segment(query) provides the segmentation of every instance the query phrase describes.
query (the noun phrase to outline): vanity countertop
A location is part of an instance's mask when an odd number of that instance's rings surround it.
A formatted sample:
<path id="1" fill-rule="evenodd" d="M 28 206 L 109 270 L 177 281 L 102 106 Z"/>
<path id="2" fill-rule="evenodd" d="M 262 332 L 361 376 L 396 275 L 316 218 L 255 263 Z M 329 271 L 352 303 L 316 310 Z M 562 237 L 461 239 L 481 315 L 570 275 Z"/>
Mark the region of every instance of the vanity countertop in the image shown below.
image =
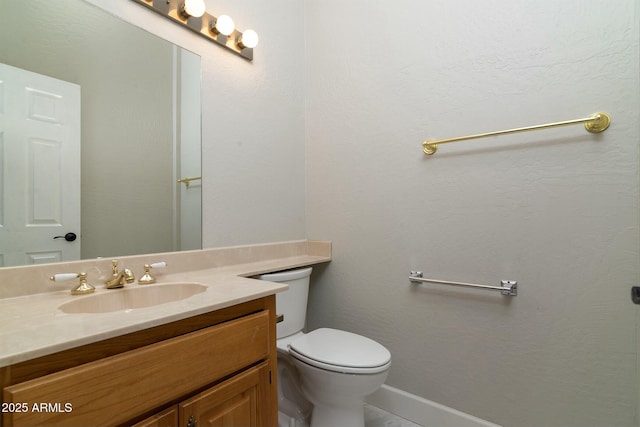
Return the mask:
<path id="1" fill-rule="evenodd" d="M 102 313 L 64 313 L 58 307 L 67 302 L 104 293 L 122 292 L 123 289 L 107 290 L 101 282 L 89 280 L 96 288 L 95 293 L 85 296 L 73 296 L 69 291 L 76 281 L 62 281 L 67 289 L 0 299 L 0 368 L 34 358 L 198 315 L 277 293 L 287 289 L 287 285 L 249 278 L 259 274 L 331 261 L 330 244 L 327 251 L 312 251 L 274 252 L 272 257 L 262 254 L 253 258 L 248 247 L 242 247 L 240 257 L 231 257 L 220 265 L 184 271 L 172 272 L 170 261 L 167 268 L 153 272 L 158 282 L 153 285 L 128 284 L 124 289 L 142 286 L 160 286 L 173 283 L 197 283 L 207 286 L 206 291 L 181 300 L 143 308 Z M 260 245 L 259 252 L 269 249 L 268 245 Z M 225 249 L 218 249 L 216 254 L 220 254 Z M 230 250 L 238 252 L 238 246 Z M 205 257 L 210 255 L 202 251 Z"/>

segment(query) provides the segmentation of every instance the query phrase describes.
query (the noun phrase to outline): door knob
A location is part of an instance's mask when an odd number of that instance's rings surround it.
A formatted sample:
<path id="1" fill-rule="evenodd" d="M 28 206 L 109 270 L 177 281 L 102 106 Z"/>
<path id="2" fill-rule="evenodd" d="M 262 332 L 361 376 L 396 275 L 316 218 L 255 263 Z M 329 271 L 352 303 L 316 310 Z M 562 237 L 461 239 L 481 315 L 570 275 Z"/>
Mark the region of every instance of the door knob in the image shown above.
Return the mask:
<path id="1" fill-rule="evenodd" d="M 76 240 L 77 236 L 75 233 L 71 232 L 70 232 L 68 233 L 67 233 L 63 236 L 56 236 L 52 239 L 56 239 L 63 238 L 68 242 L 72 242 Z"/>

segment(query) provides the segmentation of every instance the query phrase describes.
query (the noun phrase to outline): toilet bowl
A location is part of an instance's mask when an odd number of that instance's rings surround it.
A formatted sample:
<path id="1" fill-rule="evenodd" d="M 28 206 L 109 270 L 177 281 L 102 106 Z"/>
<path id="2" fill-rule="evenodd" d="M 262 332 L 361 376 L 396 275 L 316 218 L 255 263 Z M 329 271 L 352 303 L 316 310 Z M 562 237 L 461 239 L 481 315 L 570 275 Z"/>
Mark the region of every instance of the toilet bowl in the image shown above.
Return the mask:
<path id="1" fill-rule="evenodd" d="M 276 295 L 276 311 L 285 318 L 277 327 L 279 416 L 280 427 L 364 427 L 364 397 L 374 392 L 384 383 L 391 363 L 390 353 L 385 347 L 373 340 L 356 334 L 336 329 L 322 328 L 306 333 L 301 332 L 305 323 L 309 281 L 312 268 L 305 268 L 257 276 L 263 280 L 288 283 L 290 289 Z"/>

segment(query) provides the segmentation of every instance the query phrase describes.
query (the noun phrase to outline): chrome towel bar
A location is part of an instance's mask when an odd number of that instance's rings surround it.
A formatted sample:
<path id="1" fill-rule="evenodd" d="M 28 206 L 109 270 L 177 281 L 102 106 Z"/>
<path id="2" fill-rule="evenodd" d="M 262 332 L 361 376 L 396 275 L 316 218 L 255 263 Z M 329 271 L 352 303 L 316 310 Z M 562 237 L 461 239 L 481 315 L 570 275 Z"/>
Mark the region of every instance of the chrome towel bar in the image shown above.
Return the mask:
<path id="1" fill-rule="evenodd" d="M 603 112 L 599 112 L 587 117 L 578 119 L 532 126 L 518 128 L 506 130 L 490 132 L 472 135 L 436 140 L 427 140 L 422 143 L 424 153 L 428 155 L 433 155 L 437 150 L 439 144 L 449 143 L 454 142 L 514 133 L 532 131 L 556 127 L 583 124 L 586 130 L 591 133 L 601 133 L 609 127 L 611 120 L 609 115 Z"/>
<path id="2" fill-rule="evenodd" d="M 443 280 L 423 278 L 423 273 L 420 271 L 411 271 L 409 277 L 410 282 L 413 284 L 428 283 L 448 285 L 467 287 L 501 291 L 501 295 L 512 296 L 517 296 L 517 281 L 507 280 L 502 280 L 500 286 L 493 286 L 460 282 L 447 281 Z"/>

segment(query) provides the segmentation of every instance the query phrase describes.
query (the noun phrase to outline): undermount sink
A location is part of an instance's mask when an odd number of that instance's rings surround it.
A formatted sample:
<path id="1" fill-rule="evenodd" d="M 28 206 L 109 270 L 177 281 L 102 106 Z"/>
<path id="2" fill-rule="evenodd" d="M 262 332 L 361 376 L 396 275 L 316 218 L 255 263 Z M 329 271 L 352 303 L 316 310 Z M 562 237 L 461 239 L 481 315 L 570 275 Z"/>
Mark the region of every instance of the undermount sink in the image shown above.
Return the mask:
<path id="1" fill-rule="evenodd" d="M 171 302 L 179 301 L 200 293 L 206 291 L 207 287 L 204 285 L 196 283 L 174 283 L 170 284 L 146 285 L 131 285 L 122 289 L 110 290 L 106 292 L 83 297 L 70 301 L 59 306 L 58 308 L 65 313 L 104 313 L 149 307 Z"/>

